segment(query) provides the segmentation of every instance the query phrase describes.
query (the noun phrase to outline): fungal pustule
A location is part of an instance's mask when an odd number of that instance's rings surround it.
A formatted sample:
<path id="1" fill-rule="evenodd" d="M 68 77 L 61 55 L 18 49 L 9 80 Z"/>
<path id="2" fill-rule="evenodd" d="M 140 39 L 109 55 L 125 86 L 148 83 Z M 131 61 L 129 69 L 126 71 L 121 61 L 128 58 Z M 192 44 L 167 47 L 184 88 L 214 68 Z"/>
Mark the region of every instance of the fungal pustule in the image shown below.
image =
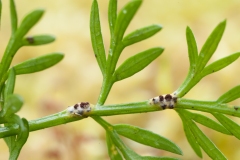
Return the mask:
<path id="1" fill-rule="evenodd" d="M 68 107 L 67 111 L 71 114 L 75 115 L 82 116 L 86 113 L 91 111 L 91 106 L 89 102 L 82 102 L 78 103 L 72 106 Z"/>
<path id="2" fill-rule="evenodd" d="M 172 94 L 168 94 L 164 95 L 161 95 L 157 97 L 155 97 L 149 100 L 149 104 L 152 105 L 159 105 L 162 109 L 166 109 L 167 108 L 172 109 L 174 108 L 176 103 L 177 103 L 177 99 L 176 95 Z"/>
<path id="3" fill-rule="evenodd" d="M 34 42 L 34 38 L 32 37 L 27 37 L 26 40 L 30 43 L 28 44 L 33 44 Z"/>

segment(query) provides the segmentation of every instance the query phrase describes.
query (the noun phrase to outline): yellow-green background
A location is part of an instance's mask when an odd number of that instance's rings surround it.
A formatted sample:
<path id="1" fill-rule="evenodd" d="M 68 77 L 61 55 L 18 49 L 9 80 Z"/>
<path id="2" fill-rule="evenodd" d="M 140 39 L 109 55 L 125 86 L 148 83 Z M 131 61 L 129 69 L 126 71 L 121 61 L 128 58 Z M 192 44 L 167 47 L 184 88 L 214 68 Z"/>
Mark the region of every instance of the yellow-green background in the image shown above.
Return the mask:
<path id="1" fill-rule="evenodd" d="M 120 58 L 118 65 L 122 63 L 126 58 L 151 47 L 162 46 L 165 50 L 162 55 L 144 70 L 130 78 L 115 84 L 107 100 L 106 104 L 126 103 L 145 100 L 158 95 L 174 92 L 183 81 L 187 73 L 189 67 L 185 34 L 186 26 L 190 26 L 194 33 L 198 44 L 199 50 L 210 33 L 217 24 L 223 20 L 227 19 L 227 25 L 224 35 L 215 55 L 211 58 L 211 62 L 240 50 L 240 0 L 200 0 L 145 0 L 128 28 L 127 33 L 139 28 L 152 24 L 159 24 L 163 25 L 163 30 L 148 40 L 139 43 L 125 49 Z M 15 91 L 24 98 L 25 103 L 18 115 L 29 120 L 35 119 L 61 111 L 78 102 L 85 101 L 95 104 L 101 85 L 102 78 L 91 47 L 89 23 L 91 0 L 57 0 L 53 1 L 41 0 L 18 0 L 16 4 L 20 22 L 27 13 L 37 8 L 43 8 L 47 11 L 41 20 L 27 35 L 48 34 L 56 35 L 57 40 L 51 44 L 43 46 L 21 48 L 14 59 L 13 65 L 28 59 L 48 53 L 59 51 L 65 53 L 65 59 L 52 68 L 38 73 L 18 76 Z M 19 160 L 79 160 L 95 160 L 108 159 L 105 141 L 105 132 L 99 125 L 90 118 L 84 120 L 38 131 L 31 133 L 19 156 Z M 168 138 L 180 146 L 184 155 L 180 156 L 127 141 L 128 145 L 141 155 L 170 156 L 188 160 L 198 159 L 189 145 L 184 134 L 181 121 L 177 114 L 172 109 L 161 112 L 105 117 L 110 123 L 126 123 L 136 125 L 152 131 Z M 204 79 L 185 96 L 189 98 L 201 100 L 214 100 L 231 88 L 239 84 L 240 61 L 239 60 L 229 67 Z M 199 125 L 201 128 L 229 159 L 239 159 L 240 155 L 239 149 L 240 143 L 236 138 L 221 134 Z M 2 55 L 7 44 L 11 32 L 8 0 L 2 0 L 3 6 L 0 37 L 0 50 Z M 107 20 L 107 12 L 108 0 L 99 0 L 100 15 L 104 40 L 106 49 L 109 47 L 109 32 Z M 0 160 L 8 159 L 9 152 L 5 144 L 1 139 L 0 144 Z M 129 0 L 119 0 L 119 8 L 125 5 Z M 203 153 L 203 159 L 210 159 L 207 155 Z M 234 104 L 240 104 L 237 100 Z"/>

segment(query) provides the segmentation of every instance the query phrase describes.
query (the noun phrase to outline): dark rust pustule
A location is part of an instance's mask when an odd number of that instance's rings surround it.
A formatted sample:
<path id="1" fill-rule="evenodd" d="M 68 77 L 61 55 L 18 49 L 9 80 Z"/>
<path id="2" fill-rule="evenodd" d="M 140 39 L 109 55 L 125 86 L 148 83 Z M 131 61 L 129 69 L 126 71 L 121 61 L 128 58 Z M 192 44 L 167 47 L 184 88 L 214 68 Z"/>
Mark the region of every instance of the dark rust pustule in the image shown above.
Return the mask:
<path id="1" fill-rule="evenodd" d="M 166 102 L 167 101 L 171 101 L 172 100 L 172 96 L 169 94 L 168 93 L 165 97 Z"/>
<path id="2" fill-rule="evenodd" d="M 74 109 L 78 109 L 76 108 L 80 105 L 76 104 L 74 105 Z"/>
<path id="3" fill-rule="evenodd" d="M 166 109 L 167 105 L 166 106 L 165 104 L 161 106 L 163 110 Z"/>
<path id="4" fill-rule="evenodd" d="M 236 106 L 234 106 L 234 109 L 237 111 L 239 108 Z"/>
<path id="5" fill-rule="evenodd" d="M 174 107 L 173 103 L 172 105 L 171 103 L 169 106 L 169 109 L 173 109 Z"/>
<path id="6" fill-rule="evenodd" d="M 34 42 L 34 38 L 32 37 L 27 37 L 26 40 L 30 43 L 28 44 L 33 44 Z"/>
<path id="7" fill-rule="evenodd" d="M 160 102 L 161 101 L 165 100 L 164 99 L 164 98 L 161 94 L 159 97 Z"/>
<path id="8" fill-rule="evenodd" d="M 164 110 L 165 109 L 174 109 L 178 99 L 179 98 L 175 95 L 177 94 L 168 94 L 164 95 L 160 95 L 157 97 L 152 98 L 149 103 L 151 104 L 158 105 Z"/>
<path id="9" fill-rule="evenodd" d="M 87 108 L 89 106 L 89 102 L 81 102 L 80 105 L 81 108 Z"/>

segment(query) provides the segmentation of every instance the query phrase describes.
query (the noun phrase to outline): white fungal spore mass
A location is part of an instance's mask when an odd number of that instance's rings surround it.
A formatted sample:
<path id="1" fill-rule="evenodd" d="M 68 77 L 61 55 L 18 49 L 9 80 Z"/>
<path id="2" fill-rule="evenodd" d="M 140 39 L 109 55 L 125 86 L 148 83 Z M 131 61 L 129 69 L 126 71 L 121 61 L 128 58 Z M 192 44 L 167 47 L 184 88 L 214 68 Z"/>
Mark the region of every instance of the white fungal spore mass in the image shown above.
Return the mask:
<path id="1" fill-rule="evenodd" d="M 90 112 L 91 110 L 90 103 L 86 102 L 81 102 L 79 103 L 78 103 L 72 106 L 68 107 L 68 109 L 67 109 L 70 114 L 72 114 L 82 116 L 85 114 L 83 113 Z"/>
<path id="2" fill-rule="evenodd" d="M 174 108 L 176 103 L 177 103 L 177 97 L 173 94 L 167 94 L 165 95 L 161 95 L 157 97 L 155 97 L 149 100 L 149 104 L 154 105 L 159 105 L 162 109 L 166 109 L 167 108 L 172 109 Z"/>

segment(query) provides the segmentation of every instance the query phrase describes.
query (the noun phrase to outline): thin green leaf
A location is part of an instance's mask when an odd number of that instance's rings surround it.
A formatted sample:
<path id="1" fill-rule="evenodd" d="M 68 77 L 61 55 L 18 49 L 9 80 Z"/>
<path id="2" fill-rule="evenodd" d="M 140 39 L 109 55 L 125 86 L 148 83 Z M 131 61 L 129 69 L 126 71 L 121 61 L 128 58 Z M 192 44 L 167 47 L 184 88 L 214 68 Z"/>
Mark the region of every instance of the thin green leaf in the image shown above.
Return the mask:
<path id="1" fill-rule="evenodd" d="M 63 59 L 64 55 L 61 53 L 51 53 L 53 54 L 49 54 L 35 58 L 28 60 L 19 64 L 15 66 L 14 67 L 14 68 L 16 75 L 25 74 L 27 74 L 37 72 L 48 68 L 56 64 Z"/>
<path id="2" fill-rule="evenodd" d="M 197 155 L 198 156 L 201 158 L 202 158 L 202 154 L 201 149 L 194 136 L 192 132 L 188 126 L 186 118 L 181 114 L 185 114 L 185 112 L 184 112 L 185 110 L 179 110 L 178 108 L 177 113 L 178 111 L 180 118 L 181 116 L 182 121 L 185 134 L 186 137 L 190 145 L 194 151 Z"/>
<path id="3" fill-rule="evenodd" d="M 223 134 L 232 135 L 227 129 L 218 123 L 211 119 L 207 117 L 200 114 L 194 113 L 188 112 L 190 111 L 185 111 L 185 114 L 187 114 L 189 118 L 190 118 L 196 122 L 197 122 L 207 127 L 217 131 L 223 133 Z"/>
<path id="4" fill-rule="evenodd" d="M 182 155 L 182 152 L 178 146 L 176 144 L 169 140 L 159 135 L 147 130 L 142 129 L 138 127 L 129 125 L 121 124 L 117 125 L 115 125 L 114 128 L 115 129 L 117 133 L 130 139 L 142 144 L 156 148 L 161 149 L 174 153 Z"/>
<path id="5" fill-rule="evenodd" d="M 12 121 L 18 124 L 20 130 L 16 139 L 16 136 L 12 136 L 4 139 L 7 144 L 9 148 L 10 154 L 10 156 L 9 160 L 15 160 L 17 159 L 22 148 L 25 143 L 26 142 L 29 135 L 29 125 L 27 120 L 23 118 L 21 119 L 16 115 L 14 115 L 11 120 Z"/>
<path id="6" fill-rule="evenodd" d="M 12 34 L 14 34 L 17 29 L 18 25 L 18 19 L 16 9 L 14 0 L 10 0 L 10 8 L 11 16 L 11 20 Z"/>
<path id="7" fill-rule="evenodd" d="M 44 10 L 36 10 L 30 13 L 24 18 L 19 27 L 17 31 L 16 32 L 16 37 L 20 38 L 24 37 L 31 28 L 39 21 L 42 16 L 44 12 Z"/>
<path id="8" fill-rule="evenodd" d="M 20 98 L 20 96 L 15 94 L 12 94 L 7 96 L 5 101 L 4 104 L 3 108 L 1 112 L 1 114 L 4 118 L 4 116 L 8 116 L 13 114 L 19 111 L 21 108 L 23 104 L 23 100 L 21 96 Z"/>
<path id="9" fill-rule="evenodd" d="M 111 37 L 113 37 L 115 24 L 117 16 L 117 0 L 111 0 L 109 1 L 108 14 L 108 18 L 110 31 Z"/>
<path id="10" fill-rule="evenodd" d="M 125 159 L 129 160 L 133 159 L 135 160 L 136 158 L 136 160 L 141 158 L 142 157 L 137 154 L 127 146 L 124 144 L 115 131 L 111 131 L 113 132 L 109 132 L 109 136 L 110 136 L 113 142 L 121 152 Z"/>
<path id="11" fill-rule="evenodd" d="M 35 36 L 31 36 L 27 37 L 22 40 L 22 44 L 25 46 L 33 46 L 47 44 L 52 42 L 55 41 L 55 37 L 50 35 L 39 35 Z"/>
<path id="12" fill-rule="evenodd" d="M 121 41 L 124 34 L 130 22 L 134 16 L 140 6 L 142 2 L 142 0 L 132 0 L 125 6 L 122 9 L 118 15 L 116 22 L 116 24 L 114 28 L 114 32 L 116 43 Z"/>
<path id="13" fill-rule="evenodd" d="M 222 69 L 223 68 L 224 68 L 229 65 L 233 62 L 239 58 L 240 54 L 240 52 L 238 52 L 236 53 L 231 55 L 223 58 L 216 61 L 204 68 L 202 72 L 201 73 L 201 77 L 203 77 L 209 74 L 213 73 Z"/>
<path id="14" fill-rule="evenodd" d="M 194 70 L 196 67 L 198 56 L 198 50 L 196 41 L 194 35 L 192 31 L 188 26 L 186 29 L 186 35 L 188 47 L 188 53 L 190 64 L 190 69 Z"/>
<path id="15" fill-rule="evenodd" d="M 6 127 L 10 127 L 14 125 L 11 123 L 20 124 L 21 119 L 20 118 L 18 115 L 13 115 L 10 117 L 5 118 L 7 121 L 8 122 L 3 125 Z M 4 138 L 4 140 L 8 147 L 10 152 L 11 152 L 11 151 L 14 147 L 16 143 L 16 135 L 15 135 L 13 136 L 12 136 Z"/>
<path id="16" fill-rule="evenodd" d="M 197 141 L 197 142 L 201 147 L 208 155 L 210 158 L 215 159 L 221 160 L 225 160 L 227 159 L 223 154 L 215 145 L 205 134 L 201 131 L 193 121 L 189 120 L 188 121 L 188 126 L 193 134 L 195 138 Z"/>
<path id="17" fill-rule="evenodd" d="M 106 58 L 104 46 L 102 37 L 100 21 L 99 17 L 99 13 L 98 4 L 96 0 L 94 0 L 92 4 L 90 20 L 90 27 L 91 37 L 92 45 L 94 52 L 96 58 L 99 66 L 103 75 L 104 75 L 105 71 L 106 62 Z"/>
<path id="18" fill-rule="evenodd" d="M 15 84 L 16 75 L 14 70 L 12 69 L 10 69 L 9 72 L 7 81 L 5 85 L 4 92 L 4 98 L 6 101 L 5 97 L 6 99 L 8 95 L 13 94 L 14 90 Z"/>
<path id="19" fill-rule="evenodd" d="M 225 116 L 222 114 L 216 113 L 212 113 L 212 114 L 223 126 L 237 138 L 240 139 L 240 126 L 229 118 Z"/>
<path id="20" fill-rule="evenodd" d="M 4 140 L 8 147 L 9 148 L 9 152 L 11 152 L 11 150 L 14 146 L 16 142 L 15 143 L 16 139 L 16 136 L 12 136 L 4 138 Z"/>
<path id="21" fill-rule="evenodd" d="M 210 59 L 217 48 L 218 45 L 222 37 L 223 33 L 225 29 L 226 23 L 226 21 L 223 21 L 216 27 L 208 38 L 204 45 L 203 46 L 198 57 L 197 70 L 196 72 L 200 72 L 205 67 L 209 60 Z"/>
<path id="22" fill-rule="evenodd" d="M 237 86 L 231 89 L 218 98 L 217 102 L 220 104 L 221 103 L 227 103 L 232 101 L 240 97 L 240 85 Z"/>
<path id="23" fill-rule="evenodd" d="M 115 81 L 119 81 L 123 79 L 127 78 L 142 70 L 143 69 L 159 56 L 163 51 L 165 49 L 159 48 L 153 48 L 139 53 L 129 58 L 120 66 L 119 67 L 115 72 L 113 76 Z"/>
<path id="24" fill-rule="evenodd" d="M 106 138 L 108 150 L 108 153 L 111 160 L 122 160 L 122 157 L 114 143 L 112 142 L 111 137 L 110 138 L 108 131 L 106 134 Z"/>
<path id="25" fill-rule="evenodd" d="M 163 28 L 159 25 L 150 25 L 152 26 L 148 26 L 137 30 L 129 34 L 123 38 L 123 42 L 122 42 L 124 46 L 128 46 L 135 43 L 139 42 L 152 36 L 161 30 Z"/>

